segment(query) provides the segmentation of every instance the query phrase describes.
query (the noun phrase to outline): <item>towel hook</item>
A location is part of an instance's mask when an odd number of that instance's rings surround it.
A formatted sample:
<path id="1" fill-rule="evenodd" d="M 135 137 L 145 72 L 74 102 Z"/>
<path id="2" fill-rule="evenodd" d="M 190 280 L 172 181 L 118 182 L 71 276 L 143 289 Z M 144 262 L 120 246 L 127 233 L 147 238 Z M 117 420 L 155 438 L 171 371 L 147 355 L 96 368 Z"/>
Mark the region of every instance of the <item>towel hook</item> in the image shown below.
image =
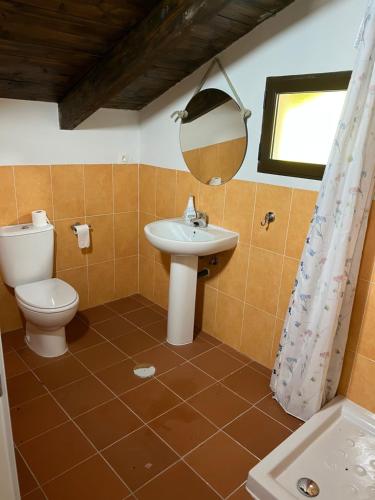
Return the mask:
<path id="1" fill-rule="evenodd" d="M 274 222 L 276 218 L 276 214 L 273 212 L 267 212 L 265 215 L 264 220 L 260 222 L 262 227 L 266 226 L 266 231 L 268 231 L 270 223 Z"/>

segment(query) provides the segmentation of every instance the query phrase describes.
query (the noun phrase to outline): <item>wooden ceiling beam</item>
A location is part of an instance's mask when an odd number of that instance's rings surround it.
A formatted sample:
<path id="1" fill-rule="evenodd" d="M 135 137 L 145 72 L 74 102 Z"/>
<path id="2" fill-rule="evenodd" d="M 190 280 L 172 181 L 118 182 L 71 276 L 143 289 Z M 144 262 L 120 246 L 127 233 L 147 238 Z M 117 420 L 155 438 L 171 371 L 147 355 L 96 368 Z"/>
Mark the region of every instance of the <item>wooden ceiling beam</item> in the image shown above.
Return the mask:
<path id="1" fill-rule="evenodd" d="M 211 18 L 223 9 L 232 0 L 162 0 L 143 21 L 126 36 L 81 79 L 66 95 L 59 103 L 59 114 L 60 128 L 70 130 L 76 127 L 98 109 L 102 107 L 122 91 L 133 81 L 147 71 L 151 66 L 156 56 L 162 55 L 164 51 L 172 49 L 175 43 L 191 31 L 193 26 Z"/>

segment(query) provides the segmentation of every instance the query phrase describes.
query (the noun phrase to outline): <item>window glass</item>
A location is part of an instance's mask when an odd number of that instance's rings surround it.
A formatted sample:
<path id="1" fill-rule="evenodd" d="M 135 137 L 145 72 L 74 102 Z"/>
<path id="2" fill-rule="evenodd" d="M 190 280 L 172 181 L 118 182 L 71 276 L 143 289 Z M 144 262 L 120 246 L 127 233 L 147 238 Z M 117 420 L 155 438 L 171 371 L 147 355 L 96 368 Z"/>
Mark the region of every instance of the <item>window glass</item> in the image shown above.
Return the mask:
<path id="1" fill-rule="evenodd" d="M 271 158 L 276 160 L 317 164 L 326 164 L 328 159 L 345 99 L 346 91 L 336 91 L 308 92 L 279 94 L 277 100 L 277 107 Z"/>

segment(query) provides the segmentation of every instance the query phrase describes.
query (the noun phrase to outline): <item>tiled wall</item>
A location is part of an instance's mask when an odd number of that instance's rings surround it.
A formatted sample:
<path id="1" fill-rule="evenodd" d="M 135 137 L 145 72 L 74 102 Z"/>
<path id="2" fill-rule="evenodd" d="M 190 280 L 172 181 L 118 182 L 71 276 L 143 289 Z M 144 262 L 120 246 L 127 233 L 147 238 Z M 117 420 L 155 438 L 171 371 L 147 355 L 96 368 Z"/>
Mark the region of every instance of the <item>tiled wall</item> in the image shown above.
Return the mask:
<path id="1" fill-rule="evenodd" d="M 240 243 L 234 251 L 220 254 L 218 266 L 210 266 L 208 258 L 200 259 L 200 267 L 209 266 L 212 276 L 199 282 L 197 304 L 197 318 L 204 330 L 267 366 L 272 367 L 293 283 L 317 193 L 243 181 L 233 180 L 221 187 L 204 186 L 186 172 L 140 165 L 140 229 L 148 222 L 161 218 L 179 216 L 183 213 L 189 193 L 195 194 L 197 208 L 209 214 L 211 223 L 240 232 Z M 375 379 L 375 271 L 373 263 L 375 254 L 375 210 L 373 208 L 367 234 L 343 372 L 339 392 L 375 412 L 375 392 L 373 388 Z M 151 248 L 140 230 L 140 292 L 165 308 L 168 301 L 169 257 Z M 275 211 L 276 220 L 267 231 L 259 224 L 267 211 Z"/>
<path id="2" fill-rule="evenodd" d="M 182 216 L 189 193 L 195 194 L 197 208 L 209 213 L 210 222 L 240 232 L 240 242 L 235 250 L 220 254 L 218 265 L 211 265 L 208 258 L 200 259 L 200 268 L 208 266 L 211 272 L 210 278 L 199 281 L 197 297 L 197 322 L 208 332 L 268 367 L 272 366 L 291 290 L 316 196 L 314 192 L 234 180 L 218 188 L 199 183 L 190 173 L 145 165 L 128 165 L 59 165 L 45 166 L 0 167 L 0 225 L 29 221 L 31 210 L 45 207 L 56 228 L 56 275 L 73 285 L 80 294 L 82 309 L 139 291 L 162 306 L 168 306 L 169 256 L 161 253 L 149 245 L 142 230 L 145 224 L 159 218 Z M 340 387 L 340 392 L 375 412 L 375 392 L 373 388 L 375 377 L 375 212 L 374 207 L 370 216 Z M 21 320 L 12 292 L 0 281 L 0 323 L 3 331 L 19 328 Z M 69 227 L 73 222 L 86 222 L 92 225 L 92 249 L 80 251 Z M 267 231 L 259 224 L 268 210 L 276 212 L 276 220 Z M 139 245 L 139 274 L 138 269 L 138 241 Z"/>
<path id="3" fill-rule="evenodd" d="M 375 380 L 375 270 L 374 266 L 375 254 L 375 202 L 373 202 L 371 210 L 362 259 L 353 311 L 351 321 L 343 371 L 340 384 L 340 392 L 359 404 L 375 413 L 375 392 L 374 388 Z"/>
<path id="4" fill-rule="evenodd" d="M 200 283 L 197 306 L 204 330 L 216 336 L 233 347 L 242 351 L 266 366 L 272 366 L 282 321 L 284 317 L 299 258 L 317 193 L 243 181 L 233 180 L 220 187 L 207 186 L 198 182 L 190 173 L 141 165 L 140 170 L 140 227 L 155 219 L 182 215 L 190 192 L 195 195 L 197 208 L 208 213 L 210 222 L 240 232 L 240 242 L 235 250 L 220 254 L 218 266 L 210 266 L 211 276 Z M 140 235 L 140 292 L 165 307 L 168 299 L 168 256 L 157 251 L 148 244 L 141 230 Z M 276 220 L 267 231 L 260 224 L 268 210 L 276 212 Z M 201 268 L 208 264 L 210 258 L 204 258 L 199 260 Z"/>
<path id="5" fill-rule="evenodd" d="M 44 209 L 55 226 L 56 276 L 72 284 L 79 293 L 81 310 L 138 291 L 138 165 L 69 165 L 0 167 L 0 225 L 16 224 L 30 221 L 31 210 Z M 13 296 L 13 292 L 0 281 L 0 325 L 3 331 L 15 329 L 21 325 L 21 318 Z M 70 227 L 75 222 L 92 224 L 92 248 L 85 250 L 80 250 Z"/>

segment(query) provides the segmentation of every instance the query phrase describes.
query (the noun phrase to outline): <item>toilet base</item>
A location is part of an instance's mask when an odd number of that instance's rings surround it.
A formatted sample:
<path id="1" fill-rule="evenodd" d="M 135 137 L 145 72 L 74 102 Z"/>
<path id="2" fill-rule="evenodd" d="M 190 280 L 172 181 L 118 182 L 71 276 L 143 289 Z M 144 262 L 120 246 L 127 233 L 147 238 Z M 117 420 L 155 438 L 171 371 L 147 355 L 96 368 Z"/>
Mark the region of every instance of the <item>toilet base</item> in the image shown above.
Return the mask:
<path id="1" fill-rule="evenodd" d="M 26 324 L 26 343 L 31 350 L 40 356 L 45 357 L 57 357 L 63 355 L 68 350 L 65 333 L 65 327 L 58 328 L 57 330 L 42 330 L 31 323 L 27 321 Z"/>

